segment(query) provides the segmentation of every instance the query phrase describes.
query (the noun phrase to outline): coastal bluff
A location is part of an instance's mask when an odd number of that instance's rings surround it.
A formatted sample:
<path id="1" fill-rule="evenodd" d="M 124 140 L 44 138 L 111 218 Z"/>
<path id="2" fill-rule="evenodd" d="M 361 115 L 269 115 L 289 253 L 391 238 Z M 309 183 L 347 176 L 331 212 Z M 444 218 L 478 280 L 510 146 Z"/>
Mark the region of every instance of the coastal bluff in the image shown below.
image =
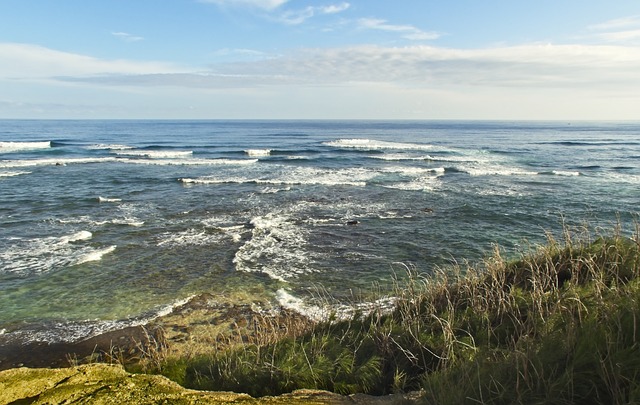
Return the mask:
<path id="1" fill-rule="evenodd" d="M 0 371 L 0 404 L 51 404 L 74 403 L 109 404 L 149 404 L 153 403 L 190 404 L 395 404 L 406 403 L 410 399 L 403 395 L 394 395 L 383 397 L 374 397 L 360 394 L 349 396 L 343 396 L 325 391 L 315 390 L 299 390 L 276 397 L 254 398 L 248 395 L 224 392 L 198 391 L 184 388 L 176 383 L 162 376 L 154 375 L 128 373 L 122 366 L 97 363 L 73 367 L 49 369 L 45 368 L 17 368 Z"/>

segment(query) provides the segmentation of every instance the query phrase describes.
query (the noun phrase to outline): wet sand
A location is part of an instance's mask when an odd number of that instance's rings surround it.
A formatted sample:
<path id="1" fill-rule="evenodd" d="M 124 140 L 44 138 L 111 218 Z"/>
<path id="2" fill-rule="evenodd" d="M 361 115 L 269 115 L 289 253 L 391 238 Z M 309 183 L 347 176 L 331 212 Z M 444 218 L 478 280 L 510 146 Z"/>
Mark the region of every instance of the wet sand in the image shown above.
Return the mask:
<path id="1" fill-rule="evenodd" d="M 58 343 L 36 342 L 27 344 L 11 343 L 0 345 L 0 370 L 4 370 L 19 367 L 42 368 L 56 368 L 91 362 L 117 362 L 120 357 L 130 361 L 140 356 L 140 344 L 147 345 L 150 337 L 157 335 L 158 331 L 137 326 L 109 332 L 78 342 L 64 342 Z"/>

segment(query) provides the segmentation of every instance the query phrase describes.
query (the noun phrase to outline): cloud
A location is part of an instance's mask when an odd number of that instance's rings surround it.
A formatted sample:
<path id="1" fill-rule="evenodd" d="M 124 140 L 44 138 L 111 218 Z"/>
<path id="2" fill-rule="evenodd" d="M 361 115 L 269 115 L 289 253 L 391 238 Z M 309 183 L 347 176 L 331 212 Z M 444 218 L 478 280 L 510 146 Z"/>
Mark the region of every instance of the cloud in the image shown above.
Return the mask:
<path id="1" fill-rule="evenodd" d="M 266 55 L 264 52 L 250 49 L 237 48 L 235 49 L 223 48 L 214 52 L 214 55 L 219 56 L 224 56 L 237 55 L 255 57 L 263 57 Z"/>
<path id="2" fill-rule="evenodd" d="M 288 10 L 282 13 L 278 18 L 279 21 L 289 25 L 298 25 L 315 16 L 320 15 L 336 14 L 344 11 L 350 8 L 350 4 L 345 2 L 340 4 L 325 6 L 310 6 L 303 9 L 293 10 Z"/>
<path id="3" fill-rule="evenodd" d="M 200 2 L 205 3 L 209 3 L 216 4 L 220 6 L 246 6 L 268 10 L 274 10 L 288 2 L 290 0 L 200 0 Z"/>
<path id="4" fill-rule="evenodd" d="M 567 113 L 584 118 L 633 118 L 639 98 L 640 80 L 640 48 L 631 46 L 530 44 L 477 49 L 460 49 L 429 46 L 387 47 L 373 46 L 303 49 L 275 56 L 237 60 L 232 63 L 218 63 L 206 69 L 196 69 L 159 62 L 142 62 L 127 60 L 107 60 L 25 44 L 0 43 L 0 84 L 3 89 L 0 113 L 7 116 L 132 117 L 191 116 L 185 106 L 198 105 L 201 118 L 211 117 L 212 111 L 220 117 L 304 117 L 345 118 L 370 117 L 544 118 L 567 119 Z M 218 52 L 233 54 L 253 54 L 253 50 L 229 49 Z M 413 116 L 405 113 L 420 103 L 425 103 Z M 86 100 L 96 100 L 92 107 Z"/>
<path id="5" fill-rule="evenodd" d="M 624 28 L 639 26 L 640 24 L 640 16 L 631 16 L 627 17 L 605 21 L 602 23 L 591 25 L 588 29 L 599 31 L 607 31 Z"/>
<path id="6" fill-rule="evenodd" d="M 587 28 L 594 33 L 592 36 L 601 41 L 613 43 L 625 43 L 634 41 L 640 39 L 640 16 L 637 15 L 606 21 L 602 23 L 593 25 Z"/>
<path id="7" fill-rule="evenodd" d="M 608 42 L 625 42 L 633 40 L 640 39 L 640 28 L 635 30 L 629 30 L 612 32 L 602 33 L 598 35 L 598 38 Z"/>
<path id="8" fill-rule="evenodd" d="M 216 64 L 208 71 L 193 72 L 183 71 L 132 72 L 116 74 L 74 75 L 59 75 L 52 79 L 64 82 L 100 84 L 104 86 L 151 87 L 165 86 L 206 89 L 238 89 L 292 86 L 321 87 L 348 87 L 358 83 L 366 83 L 417 89 L 471 88 L 552 89 L 594 90 L 603 89 L 636 93 L 640 86 L 640 49 L 634 47 L 570 45 L 530 45 L 468 50 L 424 46 L 396 47 L 361 46 L 329 49 L 308 49 L 272 58 Z"/>
<path id="9" fill-rule="evenodd" d="M 333 14 L 342 12 L 350 8 L 350 4 L 345 2 L 340 4 L 320 7 L 317 8 L 324 14 Z"/>
<path id="10" fill-rule="evenodd" d="M 368 29 L 377 30 L 400 33 L 404 38 L 412 40 L 431 40 L 439 38 L 441 34 L 434 32 L 425 32 L 411 25 L 397 25 L 389 24 L 386 20 L 373 18 L 362 18 L 358 20 L 358 26 L 363 29 Z"/>
<path id="11" fill-rule="evenodd" d="M 138 36 L 133 35 L 125 32 L 112 32 L 111 34 L 115 37 L 120 39 L 126 42 L 135 42 L 144 40 L 144 37 Z"/>
<path id="12" fill-rule="evenodd" d="M 144 74 L 164 72 L 165 73 L 185 71 L 185 68 L 162 62 L 119 60 L 106 60 L 84 55 L 60 51 L 36 45 L 16 43 L 0 43 L 0 79 L 45 79 L 57 76 L 79 76 L 103 74 Z"/>

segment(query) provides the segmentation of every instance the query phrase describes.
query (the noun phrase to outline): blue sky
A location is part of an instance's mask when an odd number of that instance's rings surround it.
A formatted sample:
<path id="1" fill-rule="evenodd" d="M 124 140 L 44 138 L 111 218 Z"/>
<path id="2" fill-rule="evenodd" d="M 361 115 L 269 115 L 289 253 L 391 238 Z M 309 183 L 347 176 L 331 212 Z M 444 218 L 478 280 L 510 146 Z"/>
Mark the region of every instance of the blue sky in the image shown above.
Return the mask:
<path id="1" fill-rule="evenodd" d="M 0 118 L 64 118 L 381 119 L 609 119 L 640 119 L 640 4 L 636 0 L 526 1 L 336 0 L 0 0 Z"/>

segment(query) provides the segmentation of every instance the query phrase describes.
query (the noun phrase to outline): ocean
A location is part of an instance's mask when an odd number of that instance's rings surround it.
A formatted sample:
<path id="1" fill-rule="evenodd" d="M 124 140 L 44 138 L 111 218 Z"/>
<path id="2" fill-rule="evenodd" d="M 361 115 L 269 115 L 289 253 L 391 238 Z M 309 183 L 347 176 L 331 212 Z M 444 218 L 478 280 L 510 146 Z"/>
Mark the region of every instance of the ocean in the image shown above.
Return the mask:
<path id="1" fill-rule="evenodd" d="M 427 276 L 436 269 L 467 261 L 474 263 L 489 255 L 495 243 L 512 253 L 545 241 L 545 233 L 561 233 L 563 223 L 612 230 L 616 223 L 634 224 L 640 201 L 640 122 L 354 121 L 236 121 L 0 120 L 0 342 L 75 341 L 124 326 L 144 324 L 197 294 L 209 293 L 221 300 L 264 301 L 309 312 L 321 305 L 354 305 L 371 291 L 385 291 L 410 268 Z"/>

